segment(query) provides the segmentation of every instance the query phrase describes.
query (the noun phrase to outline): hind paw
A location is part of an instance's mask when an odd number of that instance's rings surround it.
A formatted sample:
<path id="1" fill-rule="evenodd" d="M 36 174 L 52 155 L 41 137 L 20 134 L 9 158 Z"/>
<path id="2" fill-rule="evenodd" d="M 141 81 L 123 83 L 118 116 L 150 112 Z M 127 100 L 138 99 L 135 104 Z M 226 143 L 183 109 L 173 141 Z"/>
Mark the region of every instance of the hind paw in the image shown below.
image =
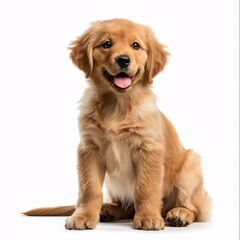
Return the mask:
<path id="1" fill-rule="evenodd" d="M 185 208 L 178 207 L 173 209 L 168 212 L 166 218 L 166 222 L 168 222 L 171 226 L 178 227 L 182 227 L 186 226 L 190 224 L 194 221 L 195 217 L 195 214 L 191 211 Z"/>

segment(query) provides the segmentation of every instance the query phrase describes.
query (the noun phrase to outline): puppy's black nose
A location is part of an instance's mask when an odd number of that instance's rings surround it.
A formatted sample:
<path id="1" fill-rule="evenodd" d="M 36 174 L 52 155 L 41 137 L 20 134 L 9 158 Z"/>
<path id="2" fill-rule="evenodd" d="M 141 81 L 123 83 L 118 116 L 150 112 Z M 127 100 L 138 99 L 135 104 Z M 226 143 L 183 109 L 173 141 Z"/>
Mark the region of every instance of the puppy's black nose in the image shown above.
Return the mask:
<path id="1" fill-rule="evenodd" d="M 121 55 L 119 56 L 115 59 L 115 60 L 120 67 L 122 68 L 126 68 L 130 63 L 130 58 L 126 55 Z"/>

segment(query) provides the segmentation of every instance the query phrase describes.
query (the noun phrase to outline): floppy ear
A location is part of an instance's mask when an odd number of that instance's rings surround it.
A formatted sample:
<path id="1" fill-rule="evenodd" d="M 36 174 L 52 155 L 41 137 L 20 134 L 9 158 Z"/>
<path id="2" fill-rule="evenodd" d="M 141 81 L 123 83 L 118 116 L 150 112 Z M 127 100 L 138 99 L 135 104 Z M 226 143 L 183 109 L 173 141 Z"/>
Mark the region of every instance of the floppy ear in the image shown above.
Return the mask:
<path id="1" fill-rule="evenodd" d="M 92 54 L 93 46 L 91 42 L 91 38 L 90 31 L 86 31 L 85 33 L 70 44 L 69 49 L 71 50 L 70 55 L 70 57 L 75 65 L 85 73 L 87 78 L 88 78 L 92 71 L 93 65 L 93 61 Z"/>
<path id="2" fill-rule="evenodd" d="M 148 43 L 148 58 L 145 71 L 146 71 L 146 78 L 148 83 L 150 84 L 154 81 L 152 79 L 161 71 L 163 70 L 167 62 L 169 54 L 164 48 L 165 46 L 159 43 L 155 37 L 153 36 L 151 36 L 150 40 Z"/>

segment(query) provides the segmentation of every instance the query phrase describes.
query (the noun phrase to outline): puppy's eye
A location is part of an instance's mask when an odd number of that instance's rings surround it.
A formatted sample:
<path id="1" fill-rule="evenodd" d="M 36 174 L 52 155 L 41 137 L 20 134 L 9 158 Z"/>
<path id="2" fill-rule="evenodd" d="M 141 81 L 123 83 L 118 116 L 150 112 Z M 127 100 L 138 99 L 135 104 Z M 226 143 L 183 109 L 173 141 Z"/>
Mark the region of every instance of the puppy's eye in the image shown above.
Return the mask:
<path id="1" fill-rule="evenodd" d="M 109 41 L 105 41 L 102 45 L 103 48 L 110 48 L 112 45 L 111 41 L 107 40 Z"/>
<path id="2" fill-rule="evenodd" d="M 137 50 L 141 47 L 140 46 L 137 42 L 134 42 L 132 45 L 132 49 L 133 47 L 136 51 Z"/>

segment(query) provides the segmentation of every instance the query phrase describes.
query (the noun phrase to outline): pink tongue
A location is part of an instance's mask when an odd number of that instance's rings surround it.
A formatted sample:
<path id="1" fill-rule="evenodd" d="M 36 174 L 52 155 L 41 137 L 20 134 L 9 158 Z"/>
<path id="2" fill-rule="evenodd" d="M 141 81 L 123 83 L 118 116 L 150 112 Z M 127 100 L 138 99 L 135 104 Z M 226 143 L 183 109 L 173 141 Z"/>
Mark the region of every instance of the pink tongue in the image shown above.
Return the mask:
<path id="1" fill-rule="evenodd" d="M 132 84 L 132 82 L 131 78 L 127 77 L 114 77 L 114 83 L 119 87 L 124 89 L 125 88 L 126 88 Z"/>

